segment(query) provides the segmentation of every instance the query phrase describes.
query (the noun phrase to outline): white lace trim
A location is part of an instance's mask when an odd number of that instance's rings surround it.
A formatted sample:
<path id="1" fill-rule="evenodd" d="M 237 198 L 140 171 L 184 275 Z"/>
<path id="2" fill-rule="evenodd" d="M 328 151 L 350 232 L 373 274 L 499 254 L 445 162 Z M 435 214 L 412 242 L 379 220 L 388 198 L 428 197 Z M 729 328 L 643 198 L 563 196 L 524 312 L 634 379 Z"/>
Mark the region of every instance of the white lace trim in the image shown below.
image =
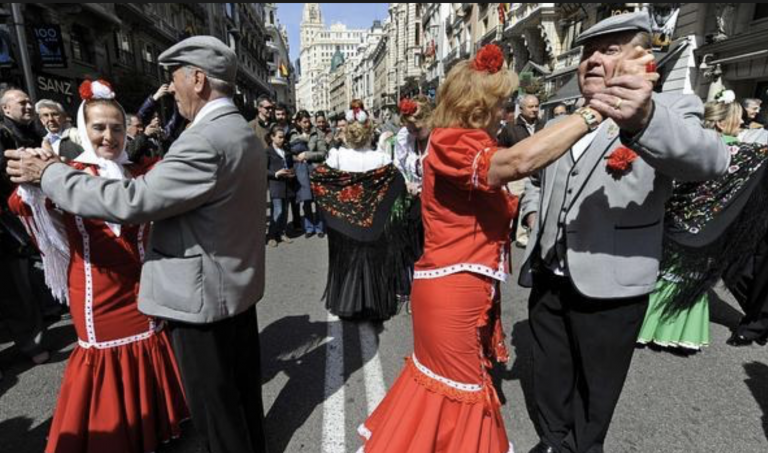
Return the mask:
<path id="1" fill-rule="evenodd" d="M 164 324 L 156 325 L 154 320 L 150 319 L 150 330 L 141 334 L 128 337 L 107 342 L 86 342 L 78 339 L 79 346 L 85 349 L 90 349 L 94 348 L 100 350 L 109 349 L 134 343 L 146 340 L 150 338 L 162 330 Z"/>
<path id="2" fill-rule="evenodd" d="M 76 216 L 75 220 L 77 228 L 83 240 L 83 254 L 85 281 L 86 285 L 85 290 L 85 321 L 88 340 L 87 344 L 96 344 L 95 326 L 93 316 L 93 280 L 91 260 L 90 237 L 85 227 L 83 220 L 80 216 Z"/>
<path id="3" fill-rule="evenodd" d="M 371 440 L 372 434 L 370 430 L 363 424 L 358 427 L 358 434 L 366 440 L 366 442 Z M 509 445 L 509 449 L 507 453 L 514 453 L 514 446 L 510 441 Z M 357 453 L 365 453 L 365 446 L 361 446 L 357 451 Z"/>
<path id="4" fill-rule="evenodd" d="M 414 272 L 414 279 L 435 279 L 463 272 L 467 272 L 479 274 L 503 282 L 507 281 L 508 275 L 503 269 L 503 261 L 500 266 L 502 270 L 495 271 L 487 266 L 477 264 L 463 263 L 454 265 L 447 267 L 429 270 L 423 270 Z"/>
<path id="5" fill-rule="evenodd" d="M 490 148 L 487 148 L 478 152 L 475 157 L 472 166 L 473 170 L 472 181 L 472 186 L 477 189 L 480 185 L 479 176 L 479 167 L 478 169 L 480 159 L 483 155 L 490 151 Z"/>
<path id="6" fill-rule="evenodd" d="M 367 429 L 367 427 L 363 424 L 359 426 L 358 430 L 358 434 L 369 442 L 372 436 L 372 435 L 371 431 Z"/>
<path id="7" fill-rule="evenodd" d="M 483 391 L 483 386 L 481 385 L 460 383 L 441 376 L 435 373 L 420 363 L 414 353 L 412 357 L 415 366 L 421 373 L 432 379 L 457 390 L 468 392 L 474 392 L 474 393 Z"/>
<path id="8" fill-rule="evenodd" d="M 85 295 L 85 321 L 88 341 L 78 340 L 78 344 L 85 349 L 106 349 L 121 346 L 148 339 L 163 328 L 163 324 L 157 324 L 153 318 L 148 318 L 148 331 L 137 335 L 107 342 L 98 342 L 96 336 L 93 309 L 94 294 L 91 255 L 90 236 L 87 231 L 82 217 L 76 215 L 75 220 L 77 228 L 83 239 L 83 252 L 84 270 L 86 282 Z M 139 246 L 139 252 L 142 263 L 144 260 L 144 248 L 142 242 L 145 225 L 139 228 L 138 238 Z"/>

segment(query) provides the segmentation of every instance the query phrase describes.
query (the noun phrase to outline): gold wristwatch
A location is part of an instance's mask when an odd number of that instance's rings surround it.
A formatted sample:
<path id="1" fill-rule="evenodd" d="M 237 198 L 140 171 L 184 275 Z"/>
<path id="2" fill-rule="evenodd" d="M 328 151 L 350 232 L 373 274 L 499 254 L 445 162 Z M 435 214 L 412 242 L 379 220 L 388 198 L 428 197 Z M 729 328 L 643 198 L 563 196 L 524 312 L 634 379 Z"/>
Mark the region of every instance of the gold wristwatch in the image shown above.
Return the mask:
<path id="1" fill-rule="evenodd" d="M 573 113 L 582 117 L 588 127 L 590 132 L 594 131 L 598 128 L 600 124 L 600 120 L 598 116 L 594 110 L 589 107 L 582 107 L 578 109 Z"/>

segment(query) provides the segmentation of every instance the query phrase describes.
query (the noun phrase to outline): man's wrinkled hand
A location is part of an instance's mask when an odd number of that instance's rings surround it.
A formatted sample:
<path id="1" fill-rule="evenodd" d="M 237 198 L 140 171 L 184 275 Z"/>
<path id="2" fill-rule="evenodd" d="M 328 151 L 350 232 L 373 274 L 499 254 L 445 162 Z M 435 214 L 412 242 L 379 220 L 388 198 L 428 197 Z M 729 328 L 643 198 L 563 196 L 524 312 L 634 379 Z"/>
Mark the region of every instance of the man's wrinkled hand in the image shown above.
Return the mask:
<path id="1" fill-rule="evenodd" d="M 17 184 L 39 184 L 45 170 L 54 163 L 59 162 L 57 157 L 50 157 L 44 149 L 39 148 L 37 149 L 32 149 L 6 150 L 4 154 L 7 160 L 7 166 L 6 171 L 10 177 L 11 181 Z"/>

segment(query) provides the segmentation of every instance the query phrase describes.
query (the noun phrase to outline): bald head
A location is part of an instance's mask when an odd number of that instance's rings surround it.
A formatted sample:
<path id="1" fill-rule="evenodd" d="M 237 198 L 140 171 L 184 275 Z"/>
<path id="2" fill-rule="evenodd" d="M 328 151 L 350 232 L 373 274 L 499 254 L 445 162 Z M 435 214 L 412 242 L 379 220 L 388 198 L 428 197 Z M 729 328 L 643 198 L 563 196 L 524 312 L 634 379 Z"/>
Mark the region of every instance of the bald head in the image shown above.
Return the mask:
<path id="1" fill-rule="evenodd" d="M 520 114 L 524 119 L 530 123 L 537 121 L 539 117 L 539 107 L 540 103 L 538 98 L 534 95 L 530 94 L 527 94 L 521 98 L 520 103 Z"/>
<path id="2" fill-rule="evenodd" d="M 18 123 L 24 125 L 30 124 L 34 118 L 34 106 L 26 93 L 17 89 L 8 89 L 0 95 L 0 106 L 5 116 Z"/>

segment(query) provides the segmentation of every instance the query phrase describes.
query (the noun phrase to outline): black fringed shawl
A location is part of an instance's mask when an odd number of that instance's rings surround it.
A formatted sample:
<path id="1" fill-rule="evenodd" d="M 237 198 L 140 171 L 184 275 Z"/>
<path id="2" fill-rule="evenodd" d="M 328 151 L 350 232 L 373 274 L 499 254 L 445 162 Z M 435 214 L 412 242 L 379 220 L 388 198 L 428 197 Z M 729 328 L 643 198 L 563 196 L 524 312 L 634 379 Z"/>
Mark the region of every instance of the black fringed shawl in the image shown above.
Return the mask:
<path id="1" fill-rule="evenodd" d="M 667 306 L 669 313 L 692 306 L 700 296 L 714 286 L 729 266 L 749 257 L 751 252 L 765 235 L 768 228 L 768 175 L 765 164 L 768 157 L 768 147 L 756 144 L 734 142 L 728 145 L 732 155 L 731 164 L 726 174 L 717 179 L 701 183 L 676 183 L 673 195 L 666 206 L 664 252 L 662 262 L 662 277 L 675 282 L 675 290 Z"/>
<path id="2" fill-rule="evenodd" d="M 325 292 L 326 305 L 331 312 L 345 319 L 365 319 L 386 320 L 397 312 L 397 295 L 410 292 L 408 265 L 414 261 L 411 243 L 415 233 L 413 224 L 403 210 L 407 199 L 404 178 L 393 164 L 363 173 L 342 172 L 323 165 L 312 174 L 312 186 L 313 194 L 329 230 L 329 264 L 327 284 Z"/>

